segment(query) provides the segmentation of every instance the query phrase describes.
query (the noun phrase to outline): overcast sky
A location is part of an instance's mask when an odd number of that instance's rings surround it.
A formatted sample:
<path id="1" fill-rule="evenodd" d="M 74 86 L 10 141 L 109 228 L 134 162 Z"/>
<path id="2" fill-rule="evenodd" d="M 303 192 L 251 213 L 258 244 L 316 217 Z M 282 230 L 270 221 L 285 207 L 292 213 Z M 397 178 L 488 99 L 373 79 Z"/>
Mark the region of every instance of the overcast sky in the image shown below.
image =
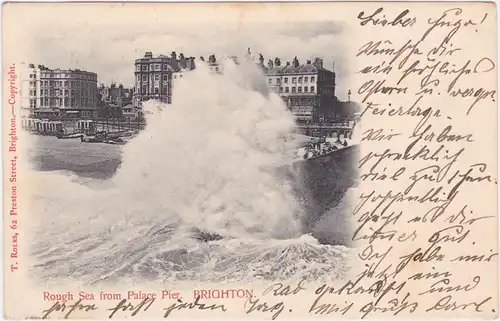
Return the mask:
<path id="1" fill-rule="evenodd" d="M 145 51 L 152 51 L 154 56 L 161 54 L 170 55 L 171 51 L 183 52 L 185 56 L 204 57 L 214 53 L 219 57 L 230 55 L 243 55 L 249 46 L 253 54 L 263 53 L 266 65 L 268 60 L 278 56 L 283 62 L 291 61 L 296 55 L 301 63 L 316 57 L 322 57 L 326 68 L 331 70 L 334 61 L 337 74 L 337 95 L 341 99 L 345 99 L 348 85 L 346 83 L 349 72 L 343 48 L 343 40 L 346 30 L 342 23 L 335 21 L 302 21 L 227 23 L 229 22 L 200 22 L 192 21 L 186 22 L 172 21 L 166 13 L 149 19 L 135 19 L 129 15 L 128 19 L 115 19 L 108 22 L 105 17 L 77 21 L 73 23 L 66 22 L 56 23 L 48 19 L 36 21 L 28 26 L 34 36 L 31 40 L 29 54 L 25 57 L 33 63 L 45 65 L 50 68 L 79 68 L 98 73 L 98 81 L 108 84 L 112 81 L 129 86 L 134 85 L 134 60 L 144 56 Z"/>

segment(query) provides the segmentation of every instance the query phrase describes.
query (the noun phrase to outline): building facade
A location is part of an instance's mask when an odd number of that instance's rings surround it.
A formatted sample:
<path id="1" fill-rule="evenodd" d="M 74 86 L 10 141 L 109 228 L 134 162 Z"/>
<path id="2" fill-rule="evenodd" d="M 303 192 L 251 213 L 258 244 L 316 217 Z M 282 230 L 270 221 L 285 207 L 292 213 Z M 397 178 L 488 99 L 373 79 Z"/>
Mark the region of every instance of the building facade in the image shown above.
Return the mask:
<path id="1" fill-rule="evenodd" d="M 305 64 L 300 64 L 296 56 L 293 61 L 282 65 L 280 58 L 275 58 L 275 60 L 269 60 L 267 74 L 267 84 L 269 89 L 279 95 L 287 105 L 297 122 L 302 123 L 325 121 L 335 118 L 335 106 L 337 99 L 335 95 L 335 85 L 336 77 L 335 72 L 325 69 L 321 58 L 315 58 L 314 62 L 307 60 Z"/>
<path id="2" fill-rule="evenodd" d="M 120 118 L 124 117 L 124 109 L 128 109 L 132 102 L 133 90 L 132 88 L 126 88 L 121 84 L 117 86 L 114 82 L 109 86 L 104 86 L 104 83 L 99 87 L 98 94 L 99 99 L 98 103 L 99 117 L 110 118 Z"/>
<path id="3" fill-rule="evenodd" d="M 20 82 L 21 112 L 24 117 L 52 118 L 55 117 L 91 117 L 96 113 L 97 101 L 97 74 L 77 69 L 73 70 L 50 69 L 42 65 L 26 64 L 21 69 Z"/>
<path id="4" fill-rule="evenodd" d="M 20 99 L 21 117 L 29 117 L 30 115 L 34 115 L 35 110 L 40 109 L 40 91 L 41 75 L 40 68 L 32 64 L 23 64 L 20 70 Z"/>
<path id="5" fill-rule="evenodd" d="M 154 58 L 152 52 L 146 52 L 144 57 L 135 60 L 135 86 L 133 98 L 133 106 L 136 111 L 137 117 L 142 117 L 142 103 L 151 99 L 154 99 L 161 102 L 169 104 L 172 102 L 172 81 L 174 72 L 181 79 L 183 70 L 192 70 L 195 68 L 194 57 L 185 57 L 181 52 L 178 57 L 176 52 L 172 52 L 170 56 L 160 55 Z"/>
<path id="6" fill-rule="evenodd" d="M 95 73 L 77 69 L 72 70 L 50 69 L 44 66 L 38 66 L 40 77 L 39 106 L 38 104 L 34 111 L 34 116 L 43 117 L 49 116 L 70 117 L 93 117 L 97 116 L 97 74 Z"/>

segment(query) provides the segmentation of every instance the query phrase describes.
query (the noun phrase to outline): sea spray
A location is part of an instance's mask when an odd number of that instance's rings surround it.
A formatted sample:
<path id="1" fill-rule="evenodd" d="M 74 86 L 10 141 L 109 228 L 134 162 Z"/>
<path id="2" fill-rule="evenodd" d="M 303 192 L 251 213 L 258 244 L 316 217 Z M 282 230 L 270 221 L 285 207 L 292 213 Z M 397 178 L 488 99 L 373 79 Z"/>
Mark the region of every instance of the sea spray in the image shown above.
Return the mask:
<path id="1" fill-rule="evenodd" d="M 300 208 L 293 195 L 289 182 L 278 179 L 275 174 L 277 167 L 282 165 L 290 147 L 285 139 L 292 132 L 293 120 L 280 98 L 275 95 L 268 95 L 264 76 L 251 64 L 234 65 L 228 61 L 223 74 L 210 73 L 204 66 L 185 74 L 174 82 L 172 105 L 163 105 L 153 102 L 144 104 L 148 124 L 146 130 L 124 148 L 123 163 L 114 180 L 118 186 L 126 186 L 133 197 L 138 197 L 147 202 L 146 212 L 153 209 L 154 215 L 161 217 L 168 214 L 161 208 L 166 207 L 187 225 L 202 228 L 224 236 L 271 237 L 281 238 L 298 236 Z"/>

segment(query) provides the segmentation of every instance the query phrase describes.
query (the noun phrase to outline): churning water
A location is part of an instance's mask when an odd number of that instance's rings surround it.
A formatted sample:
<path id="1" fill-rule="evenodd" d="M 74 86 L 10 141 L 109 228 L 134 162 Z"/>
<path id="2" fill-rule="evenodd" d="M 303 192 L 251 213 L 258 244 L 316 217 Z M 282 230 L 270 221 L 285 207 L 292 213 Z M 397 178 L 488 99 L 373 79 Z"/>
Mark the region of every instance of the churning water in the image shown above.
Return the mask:
<path id="1" fill-rule="evenodd" d="M 68 172 L 34 172 L 30 174 L 30 205 L 33 209 L 35 232 L 31 249 L 33 276 L 47 280 L 77 280 L 86 284 L 122 280 L 156 280 L 162 282 L 185 280 L 232 282 L 259 279 L 282 280 L 294 277 L 306 277 L 312 279 L 336 279 L 345 271 L 348 249 L 342 246 L 322 245 L 310 235 L 303 233 L 301 224 L 304 214 L 301 203 L 294 194 L 294 175 L 277 175 L 277 168 L 288 168 L 296 142 L 292 138 L 293 119 L 280 99 L 275 94 L 268 95 L 264 77 L 253 63 L 237 65 L 226 63 L 223 75 L 215 75 L 202 65 L 174 83 L 173 102 L 170 106 L 153 103 L 146 104 L 148 127 L 121 150 L 121 165 L 110 180 L 84 179 Z M 338 206 L 339 213 L 347 209 L 348 203 L 342 200 Z M 87 148 L 94 144 L 81 144 L 82 156 Z"/>

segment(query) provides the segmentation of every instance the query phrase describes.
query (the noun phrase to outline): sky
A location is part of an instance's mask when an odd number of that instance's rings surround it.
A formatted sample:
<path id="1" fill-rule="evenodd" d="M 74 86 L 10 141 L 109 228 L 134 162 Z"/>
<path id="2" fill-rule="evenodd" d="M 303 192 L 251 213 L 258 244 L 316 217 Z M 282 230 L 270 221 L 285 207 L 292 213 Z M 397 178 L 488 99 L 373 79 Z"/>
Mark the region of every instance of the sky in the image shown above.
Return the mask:
<path id="1" fill-rule="evenodd" d="M 164 10 L 154 15 L 145 15 L 137 19 L 129 13 L 118 18 L 106 18 L 104 11 L 100 10 L 94 13 L 95 18 L 60 17 L 60 22 L 49 19 L 39 19 L 27 25 L 31 35 L 26 63 L 42 64 L 50 68 L 72 69 L 79 68 L 97 73 L 99 83 L 109 84 L 113 81 L 131 87 L 134 83 L 134 60 L 143 57 L 146 51 L 152 51 L 154 56 L 161 54 L 169 55 L 173 51 L 197 58 L 214 54 L 220 58 L 230 55 L 242 56 L 250 46 L 252 54 L 263 54 L 266 65 L 269 60 L 280 56 L 282 63 L 291 62 L 296 55 L 301 63 L 321 56 L 324 61 L 324 67 L 331 70 L 334 62 L 337 75 L 337 96 L 341 99 L 345 99 L 348 88 L 347 81 L 349 70 L 343 47 L 346 30 L 344 23 L 333 20 L 305 20 L 270 19 L 260 22 L 250 21 L 242 23 L 242 16 L 235 20 L 195 19 L 174 19 Z"/>

